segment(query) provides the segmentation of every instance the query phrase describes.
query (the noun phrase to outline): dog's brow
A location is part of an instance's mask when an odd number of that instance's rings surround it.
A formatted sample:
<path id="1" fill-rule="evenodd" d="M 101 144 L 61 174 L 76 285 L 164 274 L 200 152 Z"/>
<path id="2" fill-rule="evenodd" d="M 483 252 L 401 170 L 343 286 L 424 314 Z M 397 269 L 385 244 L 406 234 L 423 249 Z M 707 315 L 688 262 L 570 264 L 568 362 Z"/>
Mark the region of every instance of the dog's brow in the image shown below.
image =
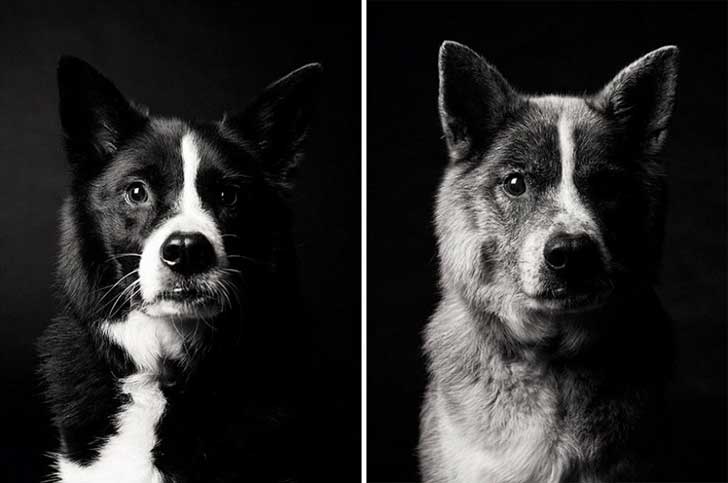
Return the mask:
<path id="1" fill-rule="evenodd" d="M 138 166 L 130 169 L 123 174 L 127 177 L 147 177 L 156 173 L 160 169 L 156 165 L 152 164 L 148 164 L 150 165 Z"/>
<path id="2" fill-rule="evenodd" d="M 238 182 L 243 183 L 252 181 L 254 178 L 253 176 L 241 173 L 225 172 L 224 170 L 219 177 L 223 182 L 229 182 L 233 183 Z"/>

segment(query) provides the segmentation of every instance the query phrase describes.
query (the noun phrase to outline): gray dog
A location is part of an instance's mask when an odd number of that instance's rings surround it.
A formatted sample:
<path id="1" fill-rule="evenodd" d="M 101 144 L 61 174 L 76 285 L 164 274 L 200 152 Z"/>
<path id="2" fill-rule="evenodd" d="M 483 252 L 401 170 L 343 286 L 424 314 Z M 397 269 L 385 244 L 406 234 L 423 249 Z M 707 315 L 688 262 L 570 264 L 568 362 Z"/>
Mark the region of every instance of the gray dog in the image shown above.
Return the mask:
<path id="1" fill-rule="evenodd" d="M 653 291 L 661 248 L 664 212 L 664 163 L 657 157 L 664 143 L 676 93 L 678 49 L 672 46 L 657 49 L 624 68 L 598 93 L 587 96 L 527 96 L 516 92 L 495 68 L 466 46 L 446 41 L 439 52 L 440 114 L 450 159 L 437 196 L 436 218 L 442 299 L 425 332 L 425 350 L 429 365 L 429 383 L 421 418 L 420 463 L 424 482 L 593 482 L 655 479 L 666 425 L 663 390 L 671 359 L 669 321 Z"/>

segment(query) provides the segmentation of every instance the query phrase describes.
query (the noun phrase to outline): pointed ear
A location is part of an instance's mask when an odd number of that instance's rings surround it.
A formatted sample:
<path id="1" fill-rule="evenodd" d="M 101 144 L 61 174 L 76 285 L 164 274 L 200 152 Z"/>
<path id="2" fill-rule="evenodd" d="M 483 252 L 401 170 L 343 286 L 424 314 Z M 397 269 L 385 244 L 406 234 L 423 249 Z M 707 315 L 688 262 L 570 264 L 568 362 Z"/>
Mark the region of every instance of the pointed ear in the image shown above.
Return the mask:
<path id="1" fill-rule="evenodd" d="M 130 104 L 111 82 L 84 61 L 75 57 L 65 56 L 59 60 L 57 72 L 59 92 L 61 124 L 65 135 L 68 154 L 73 165 L 85 161 L 101 163 L 116 151 L 121 141 L 141 127 L 146 122 L 146 113 L 139 110 Z"/>
<path id="2" fill-rule="evenodd" d="M 674 109 L 677 83 L 679 49 L 674 46 L 666 46 L 651 52 L 627 66 L 610 81 L 596 97 L 596 106 L 618 122 L 634 143 L 646 154 L 657 154 L 664 144 L 670 119 Z"/>
<path id="3" fill-rule="evenodd" d="M 322 70 L 321 64 L 313 63 L 299 68 L 267 87 L 261 95 L 242 113 L 223 120 L 222 124 L 225 129 L 231 130 L 236 137 L 248 141 L 252 141 L 253 147 L 262 161 L 264 170 L 277 182 L 284 185 L 290 182 L 293 171 L 303 156 L 303 144 L 306 137 L 316 99 Z"/>
<path id="4" fill-rule="evenodd" d="M 441 122 L 451 159 L 455 161 L 465 158 L 476 149 L 485 149 L 492 140 L 500 123 L 511 109 L 519 103 L 520 98 L 501 74 L 474 51 L 464 45 L 450 41 L 444 41 L 439 52 L 439 110 Z"/>

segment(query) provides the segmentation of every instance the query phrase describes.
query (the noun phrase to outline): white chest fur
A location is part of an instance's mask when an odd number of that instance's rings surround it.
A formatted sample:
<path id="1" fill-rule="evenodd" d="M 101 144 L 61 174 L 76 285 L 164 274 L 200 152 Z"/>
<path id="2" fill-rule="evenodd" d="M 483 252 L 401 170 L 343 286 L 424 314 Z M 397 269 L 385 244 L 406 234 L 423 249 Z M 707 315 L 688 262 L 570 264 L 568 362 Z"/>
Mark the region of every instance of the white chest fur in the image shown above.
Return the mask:
<path id="1" fill-rule="evenodd" d="M 138 311 L 134 311 L 129 314 L 126 320 L 114 322 L 103 322 L 101 329 L 112 341 L 123 348 L 130 356 L 138 368 L 140 372 L 155 374 L 159 372 L 159 362 L 163 359 L 177 359 L 181 357 L 183 349 L 183 338 L 181 334 L 176 328 L 173 321 L 164 317 L 152 317 Z"/>
<path id="2" fill-rule="evenodd" d="M 442 455 L 444 459 L 448 481 L 455 483 L 526 483 L 534 482 L 553 483 L 560 482 L 568 464 L 568 458 L 549 436 L 548 422 L 538 417 L 525 418 L 515 423 L 517 427 L 505 429 L 499 436 L 487 443 L 481 438 L 475 437 L 449 417 L 444 407 L 440 406 L 438 425 Z"/>
<path id="3" fill-rule="evenodd" d="M 122 380 L 122 391 L 129 396 L 131 400 L 116 417 L 117 434 L 110 438 L 100 451 L 98 459 L 88 466 L 81 466 L 62 457 L 58 460 L 58 466 L 60 481 L 69 483 L 104 482 L 133 483 L 162 483 L 163 477 L 153 465 L 151 452 L 156 442 L 155 427 L 165 410 L 165 399 L 156 381 L 152 376 L 145 374 L 135 374 Z"/>
<path id="4" fill-rule="evenodd" d="M 155 429 L 165 410 L 166 401 L 157 381 L 160 360 L 167 358 L 180 358 L 183 339 L 168 320 L 149 317 L 139 312 L 132 312 L 126 320 L 111 323 L 107 322 L 102 325 L 102 331 L 116 344 L 122 347 L 131 356 L 139 371 L 119 381 L 121 392 L 129 396 L 129 400 L 115 417 L 116 433 L 100 449 L 98 458 L 87 466 L 81 466 L 61 456 L 57 460 L 58 476 L 61 482 L 74 483 L 108 482 L 129 483 L 161 483 L 164 479 L 153 463 L 152 451 L 157 442 Z"/>

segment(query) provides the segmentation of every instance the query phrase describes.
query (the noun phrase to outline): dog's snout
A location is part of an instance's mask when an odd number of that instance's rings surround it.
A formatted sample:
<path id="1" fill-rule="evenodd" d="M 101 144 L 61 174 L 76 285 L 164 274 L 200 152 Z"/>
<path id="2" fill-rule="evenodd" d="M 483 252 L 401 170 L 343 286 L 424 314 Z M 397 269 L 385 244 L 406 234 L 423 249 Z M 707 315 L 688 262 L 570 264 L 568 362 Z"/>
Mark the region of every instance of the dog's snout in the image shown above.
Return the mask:
<path id="1" fill-rule="evenodd" d="M 600 260 L 599 248 L 594 240 L 586 234 L 576 234 L 558 233 L 550 238 L 544 246 L 544 257 L 546 264 L 551 270 L 558 271 L 570 271 L 589 272 L 597 266 Z"/>
<path id="2" fill-rule="evenodd" d="M 205 271 L 212 267 L 215 263 L 216 259 L 214 248 L 208 239 L 200 233 L 189 233 L 175 232 L 169 236 L 162 246 L 161 251 L 161 258 L 164 264 L 174 271 L 183 274 L 188 275 L 200 273 Z"/>

